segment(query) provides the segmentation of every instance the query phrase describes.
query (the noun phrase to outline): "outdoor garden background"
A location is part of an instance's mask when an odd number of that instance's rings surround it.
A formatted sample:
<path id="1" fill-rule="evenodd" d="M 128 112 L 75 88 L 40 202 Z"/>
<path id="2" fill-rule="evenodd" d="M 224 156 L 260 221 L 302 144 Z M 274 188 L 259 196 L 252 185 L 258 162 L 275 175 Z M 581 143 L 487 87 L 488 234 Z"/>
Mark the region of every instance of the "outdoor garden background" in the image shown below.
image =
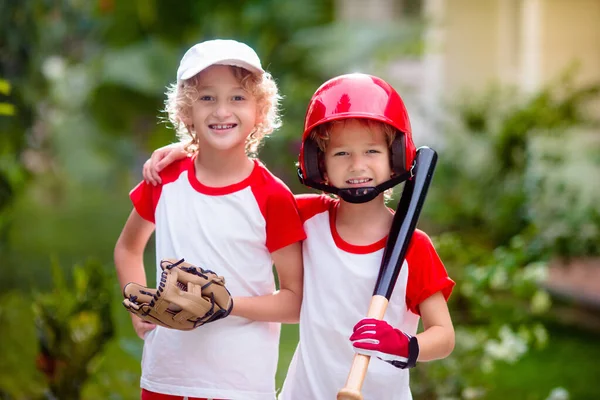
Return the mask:
<path id="1" fill-rule="evenodd" d="M 296 180 L 295 167 L 305 108 L 312 93 L 323 82 L 336 74 L 357 71 L 380 75 L 394 83 L 401 94 L 410 97 L 410 90 L 385 67 L 395 59 L 417 60 L 425 54 L 423 4 L 416 0 L 404 0 L 404 17 L 380 23 L 342 19 L 336 11 L 344 0 L 232 0 L 226 1 L 94 0 L 1 0 L 0 13 L 0 399 L 138 399 L 142 342 L 136 337 L 123 307 L 112 260 L 113 247 L 131 207 L 127 192 L 141 179 L 141 166 L 154 148 L 175 141 L 174 132 L 161 123 L 164 87 L 173 81 L 180 56 L 194 43 L 211 38 L 235 38 L 253 46 L 278 83 L 283 95 L 284 126 L 265 142 L 259 157 L 297 193 L 307 191 Z M 420 224 L 429 233 L 457 286 L 449 302 L 457 335 L 456 349 L 448 359 L 419 365 L 411 373 L 414 399 L 600 399 L 600 349 L 599 308 L 547 290 L 548 266 L 584 260 L 599 269 L 600 217 L 600 146 L 597 109 L 599 88 L 596 83 L 576 85 L 578 70 L 576 64 L 537 91 L 522 96 L 517 88 L 494 84 L 441 101 L 444 112 L 429 116 L 408 102 L 409 113 L 421 116 L 427 123 L 415 123 L 414 137 L 418 145 L 428 145 L 439 151 L 439 163 Z M 282 382 L 297 340 L 297 326 L 285 325 L 282 332 L 278 388 Z M 152 245 L 146 254 L 148 272 L 154 270 Z M 418 127 L 429 126 L 430 133 L 421 135 Z"/>

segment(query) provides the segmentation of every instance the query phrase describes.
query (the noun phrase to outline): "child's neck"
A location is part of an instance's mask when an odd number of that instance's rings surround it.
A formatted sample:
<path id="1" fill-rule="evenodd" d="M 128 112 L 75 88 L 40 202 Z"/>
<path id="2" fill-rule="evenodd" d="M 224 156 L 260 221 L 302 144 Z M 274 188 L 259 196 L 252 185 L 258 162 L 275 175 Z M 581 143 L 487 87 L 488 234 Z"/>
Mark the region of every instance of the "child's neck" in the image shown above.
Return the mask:
<path id="1" fill-rule="evenodd" d="M 388 235 L 392 223 L 393 217 L 392 213 L 386 206 L 382 194 L 379 197 L 369 202 L 360 204 L 353 204 L 340 200 L 336 216 L 336 229 L 341 238 L 348 243 L 355 245 L 370 245 L 380 240 Z"/>
<path id="2" fill-rule="evenodd" d="M 197 180 L 203 184 L 210 187 L 222 187 L 231 185 L 242 181 L 250 175 L 254 167 L 254 162 L 243 152 L 230 153 L 226 154 L 213 150 L 199 149 L 196 156 L 194 165 Z"/>

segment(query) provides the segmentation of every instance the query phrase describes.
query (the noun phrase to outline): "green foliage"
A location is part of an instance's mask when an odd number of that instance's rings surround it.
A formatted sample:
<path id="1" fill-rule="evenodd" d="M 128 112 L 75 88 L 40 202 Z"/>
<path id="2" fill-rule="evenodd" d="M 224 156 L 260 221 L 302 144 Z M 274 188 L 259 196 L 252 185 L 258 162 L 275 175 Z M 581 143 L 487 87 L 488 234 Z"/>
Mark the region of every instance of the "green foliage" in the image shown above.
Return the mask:
<path id="1" fill-rule="evenodd" d="M 14 105 L 4 102 L 0 102 L 0 116 L 11 116 L 15 114 L 15 110 Z M 0 95 L 9 95 L 11 90 L 11 86 L 9 82 L 0 78 Z"/>
<path id="2" fill-rule="evenodd" d="M 84 383 L 95 370 L 94 359 L 103 351 L 106 344 L 114 335 L 114 327 L 110 312 L 111 296 L 111 281 L 103 266 L 97 262 L 89 261 L 84 266 L 74 266 L 72 272 L 72 284 L 67 283 L 63 271 L 57 264 L 53 265 L 54 286 L 52 292 L 37 294 L 34 305 L 35 323 L 40 349 L 38 360 L 40 369 L 44 372 L 50 392 L 58 399 L 78 399 Z"/>
<path id="3" fill-rule="evenodd" d="M 567 327 L 552 323 L 548 323 L 547 328 L 553 333 L 549 338 L 547 346 L 541 349 L 533 349 L 516 363 L 498 363 L 493 373 L 485 373 L 478 369 L 473 369 L 470 374 L 474 386 L 469 391 L 476 391 L 482 394 L 480 398 L 488 400 L 502 400 L 508 398 L 531 400 L 552 400 L 567 399 L 563 397 L 549 397 L 551 391 L 568 393 L 568 399 L 598 399 L 598 386 L 589 382 L 595 382 L 600 373 L 600 367 L 597 360 L 600 355 L 600 347 L 597 343 L 597 333 L 587 331 L 572 327 Z"/>
<path id="4" fill-rule="evenodd" d="M 480 97 L 474 97 L 458 107 L 458 125 L 450 129 L 444 139 L 436 172 L 435 184 L 431 188 L 424 217 L 436 223 L 438 231 L 459 231 L 471 241 L 490 247 L 506 245 L 512 237 L 531 228 L 533 214 L 554 218 L 549 211 L 553 208 L 532 210 L 540 196 L 537 190 L 544 185 L 548 194 L 553 193 L 551 187 L 564 189 L 561 203 L 577 195 L 588 186 L 584 178 L 576 181 L 569 178 L 569 185 L 564 185 L 555 179 L 556 171 L 574 170 L 570 166 L 583 157 L 591 164 L 598 165 L 598 143 L 583 153 L 574 147 L 564 148 L 559 158 L 547 152 L 539 152 L 545 142 L 567 143 L 574 127 L 592 127 L 594 119 L 584 113 L 590 101 L 598 98 L 600 86 L 575 87 L 567 76 L 524 101 L 517 102 L 513 91 L 494 88 Z M 584 219 L 593 224 L 598 212 L 597 207 L 589 207 L 591 201 L 587 200 L 572 222 L 569 232 L 581 227 Z M 561 234 L 561 240 L 572 241 L 573 246 L 565 244 L 558 248 L 548 248 L 549 251 L 563 252 L 561 248 L 577 247 L 578 238 L 570 238 Z M 579 255 L 589 254 L 590 248 L 579 247 Z M 599 170 L 594 166 L 586 176 Z M 544 198 L 549 202 L 553 201 L 549 195 Z M 595 199 L 595 193 L 589 199 Z M 544 222 L 538 226 L 544 228 Z"/>
<path id="5" fill-rule="evenodd" d="M 600 142 L 597 129 L 587 128 L 575 128 L 566 131 L 561 135 L 550 133 L 541 137 L 533 138 L 530 143 L 530 160 L 526 172 L 526 187 L 528 218 L 538 233 L 538 238 L 542 246 L 563 257 L 591 256 L 600 254 L 600 186 L 596 183 L 600 174 Z"/>
<path id="6" fill-rule="evenodd" d="M 33 322 L 34 316 L 31 298 L 16 291 L 4 292 L 0 299 L 0 343 L 0 384 L 0 398 L 17 399 L 25 399 L 40 398 L 45 388 L 43 384 L 44 376 L 36 368 L 36 359 L 38 355 L 38 348 L 35 327 Z"/>
<path id="7" fill-rule="evenodd" d="M 449 358 L 420 366 L 413 375 L 412 386 L 417 397 L 432 398 L 448 396 L 482 398 L 494 387 L 492 376 L 500 365 L 514 365 L 531 351 L 538 351 L 547 343 L 549 334 L 544 325 L 551 304 L 550 295 L 539 287 L 546 277 L 546 260 L 555 255 L 574 255 L 583 256 L 595 254 L 598 240 L 600 192 L 589 180 L 599 173 L 597 132 L 592 118 L 584 112 L 590 100 L 598 99 L 599 86 L 575 87 L 567 76 L 521 102 L 515 101 L 518 97 L 514 91 L 495 88 L 458 106 L 459 124 L 448 131 L 441 149 L 435 183 L 430 190 L 424 218 L 434 224 L 433 232 L 445 232 L 436 238 L 436 247 L 457 284 L 450 303 L 456 334 L 456 348 Z M 483 375 L 472 375 L 473 370 L 483 370 Z"/>
<path id="8" fill-rule="evenodd" d="M 435 398 L 449 396 L 459 396 L 464 390 L 474 387 L 478 382 L 474 381 L 471 371 L 480 369 L 490 374 L 498 363 L 514 364 L 532 348 L 542 348 L 547 342 L 548 333 L 541 320 L 550 308 L 550 296 L 538 286 L 546 277 L 546 265 L 539 261 L 539 252 L 526 237 L 514 237 L 506 248 L 501 247 L 489 252 L 476 245 L 468 244 L 458 235 L 450 233 L 439 236 L 435 242 L 436 248 L 449 269 L 450 274 L 457 283 L 450 302 L 452 316 L 456 332 L 456 344 L 452 355 L 446 359 L 430 363 L 420 364 L 411 377 L 413 392 L 419 396 Z"/>
<path id="9" fill-rule="evenodd" d="M 7 293 L 0 298 L 0 331 L 2 338 L 0 346 L 3 356 L 0 360 L 0 397 L 15 399 L 50 398 L 65 399 L 78 399 L 85 381 L 102 365 L 102 353 L 115 332 L 110 306 L 115 281 L 113 276 L 106 273 L 105 267 L 95 261 L 89 261 L 82 265 L 74 267 L 71 274 L 66 275 L 58 264 L 53 264 L 53 285 L 51 291 L 37 292 L 32 296 L 25 296 L 15 291 Z"/>

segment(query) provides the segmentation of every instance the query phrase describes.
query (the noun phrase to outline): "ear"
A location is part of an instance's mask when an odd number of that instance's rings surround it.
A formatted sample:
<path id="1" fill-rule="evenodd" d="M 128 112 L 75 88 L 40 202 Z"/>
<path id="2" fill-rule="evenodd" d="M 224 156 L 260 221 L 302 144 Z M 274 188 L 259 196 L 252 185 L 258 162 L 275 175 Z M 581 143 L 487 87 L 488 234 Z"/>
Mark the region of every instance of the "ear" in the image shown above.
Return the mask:
<path id="1" fill-rule="evenodd" d="M 191 116 L 189 115 L 182 115 L 180 118 L 180 119 L 186 127 L 192 126 L 193 124 L 193 120 Z"/>
<path id="2" fill-rule="evenodd" d="M 257 108 L 255 120 L 256 121 L 255 125 L 258 125 L 263 123 L 265 119 L 265 116 L 261 114 L 258 108 L 257 106 Z"/>

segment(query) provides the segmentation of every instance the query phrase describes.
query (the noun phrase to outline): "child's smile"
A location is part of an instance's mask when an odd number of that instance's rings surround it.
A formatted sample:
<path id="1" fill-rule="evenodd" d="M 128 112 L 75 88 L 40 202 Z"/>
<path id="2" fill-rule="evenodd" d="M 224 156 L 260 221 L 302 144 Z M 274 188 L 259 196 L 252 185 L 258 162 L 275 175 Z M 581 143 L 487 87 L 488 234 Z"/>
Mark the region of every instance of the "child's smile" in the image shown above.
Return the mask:
<path id="1" fill-rule="evenodd" d="M 330 139 L 325 155 L 325 165 L 326 175 L 330 185 L 340 188 L 373 187 L 388 180 L 391 174 L 389 151 L 385 133 L 378 129 L 373 129 L 355 120 L 349 120 L 344 123 L 334 125 L 331 132 Z"/>

